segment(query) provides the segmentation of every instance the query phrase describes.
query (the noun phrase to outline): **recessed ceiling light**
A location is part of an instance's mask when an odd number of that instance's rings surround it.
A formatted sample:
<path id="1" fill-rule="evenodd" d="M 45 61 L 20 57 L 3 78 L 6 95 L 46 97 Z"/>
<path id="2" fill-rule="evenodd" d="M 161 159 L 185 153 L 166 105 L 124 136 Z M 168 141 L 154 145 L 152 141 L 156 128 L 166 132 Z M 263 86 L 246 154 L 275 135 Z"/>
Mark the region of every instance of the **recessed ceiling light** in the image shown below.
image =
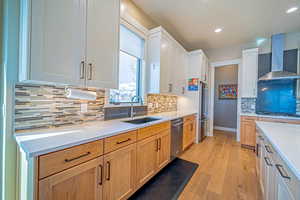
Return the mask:
<path id="1" fill-rule="evenodd" d="M 126 8 L 126 7 L 122 2 L 120 8 L 123 13 L 124 11 Z"/>
<path id="2" fill-rule="evenodd" d="M 286 12 L 287 14 L 288 12 L 288 14 L 296 11 L 297 9 L 298 11 L 298 7 L 291 7 L 293 8 L 289 8 Z"/>
<path id="3" fill-rule="evenodd" d="M 217 30 L 216 28 L 214 32 L 217 33 L 222 32 L 224 30 L 221 28 L 217 28 Z"/>

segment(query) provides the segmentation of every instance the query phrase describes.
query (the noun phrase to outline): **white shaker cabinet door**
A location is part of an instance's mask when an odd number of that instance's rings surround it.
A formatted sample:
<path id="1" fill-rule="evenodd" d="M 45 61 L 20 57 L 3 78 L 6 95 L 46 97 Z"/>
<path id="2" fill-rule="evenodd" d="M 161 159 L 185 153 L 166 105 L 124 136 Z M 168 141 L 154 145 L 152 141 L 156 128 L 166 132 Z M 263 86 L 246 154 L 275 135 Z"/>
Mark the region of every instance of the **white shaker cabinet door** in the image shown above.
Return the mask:
<path id="1" fill-rule="evenodd" d="M 79 0 L 31 0 L 31 12 L 30 55 L 30 61 L 27 67 L 28 75 L 26 79 L 30 81 L 41 81 L 54 83 L 78 85 L 84 85 L 84 66 L 83 64 L 85 52 L 85 12 L 86 6 L 85 1 Z"/>
<path id="2" fill-rule="evenodd" d="M 174 87 L 171 82 L 171 72 L 172 68 L 171 67 L 174 62 L 173 60 L 175 55 L 174 48 L 172 42 L 166 35 L 162 34 L 161 37 L 161 47 L 160 53 L 161 51 L 160 58 L 160 93 L 172 93 L 172 92 L 174 89 Z"/>
<path id="3" fill-rule="evenodd" d="M 257 91 L 258 71 L 258 49 L 256 48 L 256 49 L 243 50 L 242 69 L 242 79 L 241 77 L 242 82 L 241 95 L 246 98 L 253 98 L 257 97 Z"/>
<path id="4" fill-rule="evenodd" d="M 118 88 L 118 72 L 119 48 L 120 4 L 120 0 L 88 0 L 87 19 L 87 87 L 110 88 Z"/>
<path id="5" fill-rule="evenodd" d="M 280 174 L 277 171 L 276 176 L 276 180 L 275 185 L 276 183 L 276 189 L 275 200 L 296 200 L 291 193 L 288 188 L 286 184 Z"/>

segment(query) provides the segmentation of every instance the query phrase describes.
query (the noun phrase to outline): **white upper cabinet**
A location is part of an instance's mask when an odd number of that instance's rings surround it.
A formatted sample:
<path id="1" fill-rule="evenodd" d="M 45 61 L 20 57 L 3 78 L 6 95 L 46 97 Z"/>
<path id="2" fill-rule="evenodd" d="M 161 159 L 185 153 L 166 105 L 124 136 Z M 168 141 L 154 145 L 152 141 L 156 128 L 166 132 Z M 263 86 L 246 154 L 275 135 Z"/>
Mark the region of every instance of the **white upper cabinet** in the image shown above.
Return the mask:
<path id="1" fill-rule="evenodd" d="M 23 0 L 21 9 L 22 18 L 21 25 L 21 60 L 19 73 L 20 75 L 20 81 L 35 82 L 45 82 L 50 83 L 81 86 L 105 88 L 116 88 L 118 81 L 119 30 L 119 20 L 120 4 L 119 0 Z"/>
<path id="2" fill-rule="evenodd" d="M 185 80 L 186 76 L 185 72 L 187 67 L 186 56 L 186 52 L 183 47 L 166 32 L 161 26 L 150 31 L 148 43 L 148 54 L 147 61 L 148 59 L 147 70 L 147 88 L 148 93 L 164 93 L 178 95 L 182 95 L 184 92 Z"/>
<path id="3" fill-rule="evenodd" d="M 31 16 L 30 52 L 28 66 L 22 66 L 28 69 L 23 69 L 25 74 L 22 74 L 25 80 L 29 80 L 50 82 L 80 85 L 84 83 L 84 70 L 83 72 L 85 55 L 85 30 L 83 29 L 85 22 L 85 5 L 82 0 L 31 0 L 32 11 Z"/>
<path id="4" fill-rule="evenodd" d="M 207 83 L 208 81 L 208 59 L 202 50 L 194 50 L 196 51 L 189 52 L 188 57 L 189 68 L 188 69 L 188 76 L 191 78 L 199 78 L 200 81 Z"/>
<path id="5" fill-rule="evenodd" d="M 119 47 L 119 27 L 120 22 L 119 9 L 120 7 L 119 0 L 88 0 L 87 19 L 87 87 L 114 88 L 118 88 L 118 69 Z"/>
<path id="6" fill-rule="evenodd" d="M 241 92 L 241 97 L 246 98 L 256 98 L 257 96 L 257 91 L 258 71 L 258 48 L 254 48 L 256 49 L 252 49 L 244 50 L 242 54 L 242 74 L 241 81 L 242 79 Z"/>

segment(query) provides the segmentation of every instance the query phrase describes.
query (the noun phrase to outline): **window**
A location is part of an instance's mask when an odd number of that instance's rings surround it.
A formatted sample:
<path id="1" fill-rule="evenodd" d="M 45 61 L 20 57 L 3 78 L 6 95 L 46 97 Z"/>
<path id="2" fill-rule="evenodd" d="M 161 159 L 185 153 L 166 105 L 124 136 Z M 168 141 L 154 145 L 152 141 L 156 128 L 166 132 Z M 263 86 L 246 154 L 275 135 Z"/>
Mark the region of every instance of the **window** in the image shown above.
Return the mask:
<path id="1" fill-rule="evenodd" d="M 141 90 L 141 67 L 143 62 L 144 56 L 144 43 L 145 43 L 144 39 L 123 25 L 120 25 L 120 43 L 119 66 L 119 90 L 114 89 L 110 90 L 110 103 L 126 103 L 131 102 L 132 97 L 136 96 L 140 96 Z M 135 101 L 138 103 L 138 100 Z"/>

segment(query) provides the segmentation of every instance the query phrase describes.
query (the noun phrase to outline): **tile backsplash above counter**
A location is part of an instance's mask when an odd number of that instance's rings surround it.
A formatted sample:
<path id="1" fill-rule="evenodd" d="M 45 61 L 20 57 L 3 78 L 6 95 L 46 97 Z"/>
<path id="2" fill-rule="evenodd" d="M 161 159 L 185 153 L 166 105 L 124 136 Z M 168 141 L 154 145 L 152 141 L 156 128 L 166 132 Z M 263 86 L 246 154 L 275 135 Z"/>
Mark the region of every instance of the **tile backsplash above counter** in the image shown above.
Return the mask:
<path id="1" fill-rule="evenodd" d="M 103 109 L 105 102 L 105 94 L 104 90 L 95 90 L 98 98 L 94 101 L 85 101 L 73 99 L 69 99 L 65 97 L 65 87 L 49 85 L 16 84 L 15 89 L 15 131 L 18 132 L 24 130 L 42 128 L 50 128 L 81 123 L 89 121 L 102 120 L 104 119 L 104 113 Z M 85 112 L 81 112 L 82 106 L 86 106 Z"/>
<path id="2" fill-rule="evenodd" d="M 29 84 L 17 84 L 15 87 L 15 115 L 14 124 L 15 132 L 17 133 L 28 130 L 60 127 L 62 126 L 79 124 L 91 121 L 115 119 L 117 118 L 130 117 L 122 114 L 125 109 L 128 115 L 129 106 L 124 106 L 109 108 L 111 107 L 106 108 L 105 105 L 106 99 L 105 90 L 97 89 L 88 89 L 91 91 L 95 91 L 97 95 L 97 99 L 94 101 L 72 99 L 66 98 L 65 87 L 61 86 Z M 156 113 L 177 111 L 177 96 L 164 95 L 158 94 L 147 94 L 147 105 L 143 106 L 135 106 L 134 111 L 138 114 L 135 116 L 146 115 L 147 113 Z M 108 117 L 116 114 L 120 117 Z"/>
<path id="3" fill-rule="evenodd" d="M 147 97 L 148 112 L 151 113 L 155 113 L 168 112 L 177 111 L 178 97 L 176 96 L 160 94 L 148 94 Z"/>

